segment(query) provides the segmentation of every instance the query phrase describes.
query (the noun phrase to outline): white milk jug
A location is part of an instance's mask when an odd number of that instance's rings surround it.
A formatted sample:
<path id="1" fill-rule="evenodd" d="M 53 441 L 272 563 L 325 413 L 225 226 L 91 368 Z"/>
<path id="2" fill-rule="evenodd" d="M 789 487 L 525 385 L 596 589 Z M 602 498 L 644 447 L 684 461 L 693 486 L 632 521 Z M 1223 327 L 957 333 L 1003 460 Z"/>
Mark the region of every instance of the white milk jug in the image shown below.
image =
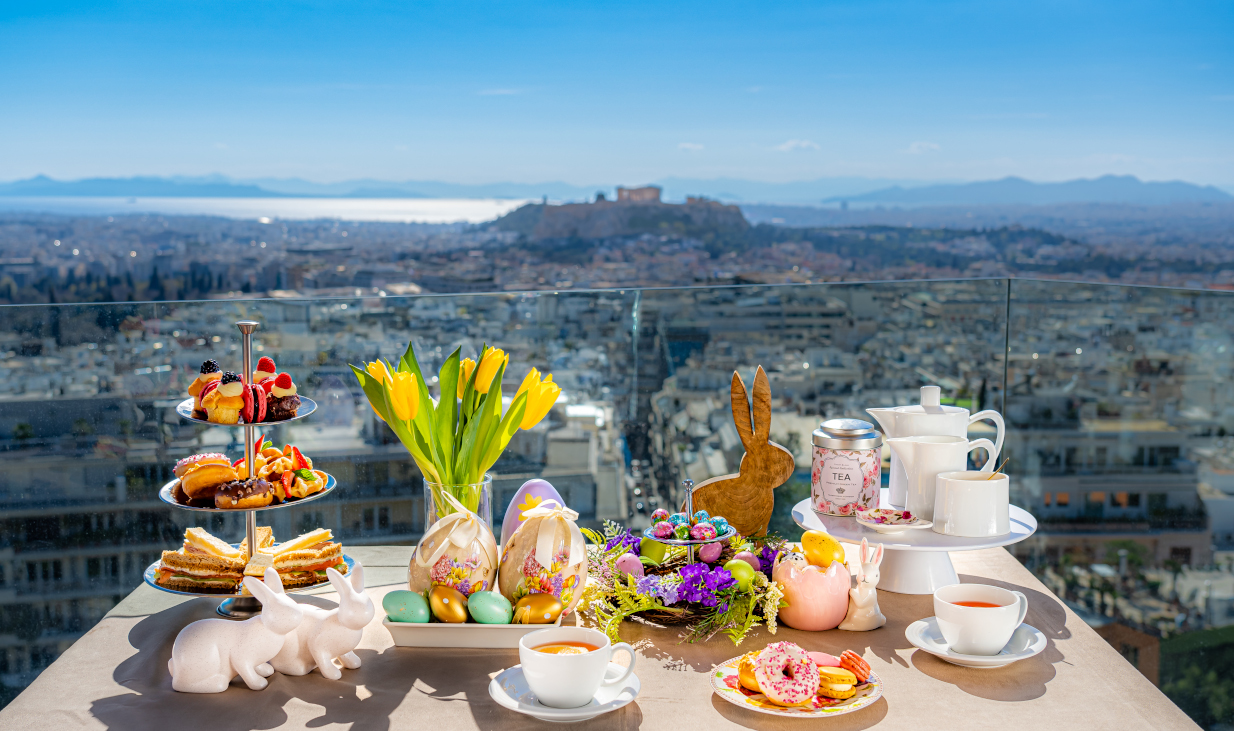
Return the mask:
<path id="1" fill-rule="evenodd" d="M 967 409 L 961 407 L 941 405 L 941 389 L 937 386 L 923 386 L 920 390 L 920 404 L 885 408 L 871 408 L 867 410 L 878 422 L 887 438 L 926 436 L 950 436 L 967 438 L 968 428 L 974 422 L 988 419 L 996 425 L 997 432 L 990 458 L 992 462 L 1001 450 L 1005 434 L 1005 426 L 1001 414 L 993 410 L 985 410 L 971 415 Z M 897 452 L 893 449 L 891 459 L 889 482 L 889 501 L 895 507 L 906 508 L 907 474 L 903 463 Z"/>
<path id="2" fill-rule="evenodd" d="M 894 454 L 898 454 L 906 472 L 906 490 L 905 509 L 920 519 L 933 521 L 936 492 L 936 478 L 940 473 L 966 470 L 968 452 L 978 448 L 985 448 L 990 455 L 981 472 L 988 473 L 993 470 L 999 449 L 989 440 L 982 438 L 970 441 L 963 437 L 943 436 L 917 436 L 897 438 L 887 440 Z"/>

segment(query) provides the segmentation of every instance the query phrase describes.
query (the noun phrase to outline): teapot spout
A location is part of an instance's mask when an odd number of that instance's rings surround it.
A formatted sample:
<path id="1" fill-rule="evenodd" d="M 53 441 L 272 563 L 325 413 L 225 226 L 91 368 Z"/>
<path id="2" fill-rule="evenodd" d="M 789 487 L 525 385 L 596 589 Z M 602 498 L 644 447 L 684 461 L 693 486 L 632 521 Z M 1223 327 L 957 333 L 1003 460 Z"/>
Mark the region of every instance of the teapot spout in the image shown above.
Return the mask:
<path id="1" fill-rule="evenodd" d="M 887 437 L 895 437 L 900 436 L 896 431 L 896 417 L 895 419 L 896 408 L 870 408 L 866 409 L 867 413 L 874 417 Z"/>

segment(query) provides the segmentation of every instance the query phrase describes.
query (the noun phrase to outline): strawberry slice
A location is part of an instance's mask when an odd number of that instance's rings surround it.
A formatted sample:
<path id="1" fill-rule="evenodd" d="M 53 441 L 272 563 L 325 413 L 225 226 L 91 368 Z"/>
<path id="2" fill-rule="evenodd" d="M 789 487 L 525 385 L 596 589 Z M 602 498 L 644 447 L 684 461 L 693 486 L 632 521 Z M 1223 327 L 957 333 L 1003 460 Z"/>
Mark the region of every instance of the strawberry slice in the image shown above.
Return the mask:
<path id="1" fill-rule="evenodd" d="M 294 480 L 294 473 L 290 470 L 283 473 L 281 479 L 281 483 L 284 491 L 288 491 L 292 487 Z"/>
<path id="2" fill-rule="evenodd" d="M 293 470 L 304 469 L 310 469 L 309 464 L 297 447 L 292 446 L 293 462 Z"/>
<path id="3" fill-rule="evenodd" d="M 259 434 L 258 438 L 254 441 L 254 449 L 255 453 L 260 453 L 262 450 L 264 442 L 264 434 Z"/>
<path id="4" fill-rule="evenodd" d="M 245 460 L 246 459 L 242 457 L 242 458 L 237 459 L 232 465 L 233 468 L 238 468 Z"/>

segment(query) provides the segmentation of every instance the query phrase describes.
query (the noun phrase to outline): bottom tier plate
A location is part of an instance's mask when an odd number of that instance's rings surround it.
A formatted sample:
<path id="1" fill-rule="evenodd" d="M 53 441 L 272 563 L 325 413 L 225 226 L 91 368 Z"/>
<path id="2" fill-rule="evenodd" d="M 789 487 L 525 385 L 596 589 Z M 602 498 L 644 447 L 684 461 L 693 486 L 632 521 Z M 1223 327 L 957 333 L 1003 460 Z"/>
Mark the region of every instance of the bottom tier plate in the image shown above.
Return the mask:
<path id="1" fill-rule="evenodd" d="M 146 584 L 160 591 L 184 596 L 197 597 L 216 598 L 221 600 L 232 599 L 247 595 L 236 593 L 208 592 L 189 592 L 171 589 L 158 585 L 155 580 L 160 561 L 156 561 L 145 570 L 143 577 Z M 287 593 L 299 593 L 329 585 L 328 580 L 320 583 L 287 590 Z M 355 561 L 344 553 L 343 558 L 348 570 L 348 575 L 353 570 Z M 231 544 L 238 548 L 240 544 Z"/>

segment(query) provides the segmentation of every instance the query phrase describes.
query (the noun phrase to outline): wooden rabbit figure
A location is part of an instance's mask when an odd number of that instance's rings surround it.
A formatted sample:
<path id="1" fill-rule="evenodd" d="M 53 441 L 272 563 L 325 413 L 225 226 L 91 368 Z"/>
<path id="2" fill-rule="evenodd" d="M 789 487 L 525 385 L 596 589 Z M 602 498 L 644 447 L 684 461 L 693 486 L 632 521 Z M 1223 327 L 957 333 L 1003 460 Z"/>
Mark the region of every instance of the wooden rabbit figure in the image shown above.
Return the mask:
<path id="1" fill-rule="evenodd" d="M 839 629 L 853 631 L 867 631 L 876 629 L 885 625 L 887 620 L 878 607 L 876 588 L 880 577 L 879 569 L 884 553 L 884 547 L 880 544 L 871 552 L 867 540 L 863 538 L 860 548 L 860 563 L 856 576 L 857 582 L 856 587 L 849 589 L 850 599 L 848 612 L 843 622 L 839 625 Z"/>
<path id="2" fill-rule="evenodd" d="M 374 617 L 374 605 L 364 590 L 363 566 L 356 561 L 349 576 L 345 578 L 331 567 L 326 570 L 327 577 L 339 596 L 339 607 L 328 610 L 303 604 L 304 620 L 296 630 L 286 635 L 282 649 L 270 664 L 281 674 L 298 676 L 308 674 L 316 667 L 326 679 L 339 680 L 343 675 L 333 661 L 336 657 L 346 669 L 360 668 L 361 662 L 353 650 L 360 642 L 364 628 Z"/>
<path id="3" fill-rule="evenodd" d="M 713 516 L 722 516 L 743 536 L 766 534 L 774 504 L 774 489 L 785 483 L 794 472 L 795 459 L 787 449 L 768 440 L 771 418 L 771 391 L 765 371 L 759 366 L 754 380 L 752 405 L 747 396 L 745 385 L 737 373 L 732 374 L 731 401 L 735 426 L 746 451 L 740 463 L 738 473 L 711 478 L 700 483 L 694 489 L 692 502 L 694 510 L 704 510 Z"/>
<path id="4" fill-rule="evenodd" d="M 221 693 L 227 689 L 232 678 L 238 674 L 252 690 L 263 690 L 268 684 L 266 678 L 275 672 L 270 662 L 282 648 L 285 636 L 299 626 L 303 617 L 301 607 L 285 594 L 278 573 L 272 568 L 266 568 L 264 582 L 251 576 L 244 578 L 244 586 L 263 604 L 260 615 L 241 622 L 224 619 L 205 619 L 191 623 L 180 632 L 174 642 L 168 668 L 172 676 L 172 686 L 175 691 L 193 693 Z"/>

